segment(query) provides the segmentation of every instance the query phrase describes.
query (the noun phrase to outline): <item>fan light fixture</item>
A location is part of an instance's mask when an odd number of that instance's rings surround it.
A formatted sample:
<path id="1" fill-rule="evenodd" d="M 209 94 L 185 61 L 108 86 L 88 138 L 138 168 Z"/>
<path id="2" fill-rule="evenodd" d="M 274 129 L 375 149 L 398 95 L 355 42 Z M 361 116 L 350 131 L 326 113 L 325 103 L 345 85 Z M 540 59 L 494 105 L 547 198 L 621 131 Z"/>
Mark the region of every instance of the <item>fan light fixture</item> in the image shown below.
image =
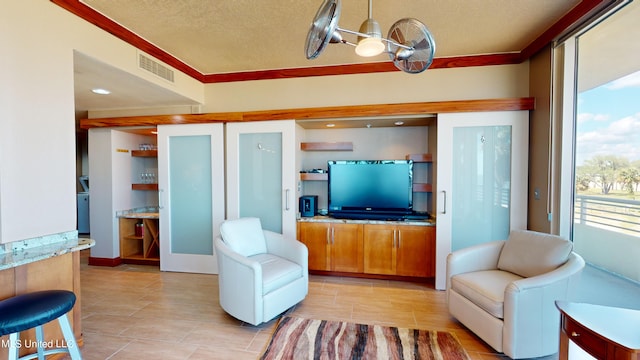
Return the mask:
<path id="1" fill-rule="evenodd" d="M 385 46 L 382 41 L 382 34 L 378 22 L 372 18 L 372 0 L 369 0 L 368 14 L 368 18 L 364 21 L 360 27 L 359 32 L 368 36 L 358 36 L 358 43 L 356 46 L 355 51 L 359 56 L 368 57 L 376 56 L 384 52 Z"/>
<path id="2" fill-rule="evenodd" d="M 368 17 L 362 24 L 358 32 L 340 28 L 338 22 L 341 12 L 341 0 L 324 0 L 315 16 L 308 32 L 305 47 L 306 59 L 314 59 L 322 52 L 328 43 L 340 43 L 354 46 L 357 56 L 370 57 L 386 52 L 397 68 L 408 73 L 418 73 L 424 71 L 431 65 L 435 52 L 435 41 L 426 26 L 418 20 L 411 18 L 404 18 L 391 25 L 387 38 L 383 38 L 381 32 L 379 24 L 372 17 L 372 0 L 369 0 Z M 350 42 L 343 39 L 342 33 L 357 35 L 357 43 Z"/>

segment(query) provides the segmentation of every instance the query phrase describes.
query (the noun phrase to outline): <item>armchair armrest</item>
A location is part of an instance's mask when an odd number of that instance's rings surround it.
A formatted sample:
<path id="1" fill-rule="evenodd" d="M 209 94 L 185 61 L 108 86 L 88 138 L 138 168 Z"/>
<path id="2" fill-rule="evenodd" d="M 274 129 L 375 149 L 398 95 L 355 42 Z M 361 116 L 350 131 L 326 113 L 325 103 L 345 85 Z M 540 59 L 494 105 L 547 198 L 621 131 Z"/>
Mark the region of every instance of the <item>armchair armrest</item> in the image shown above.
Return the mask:
<path id="1" fill-rule="evenodd" d="M 261 271 L 261 268 L 258 262 L 246 257 L 239 254 L 234 251 L 227 245 L 224 242 L 220 237 L 217 237 L 214 242 L 216 250 L 218 251 L 220 256 L 222 256 L 225 261 L 232 261 L 252 272 L 252 277 L 254 276 L 253 274 L 257 271 Z"/>
<path id="2" fill-rule="evenodd" d="M 525 278 L 515 281 L 507 287 L 506 292 L 509 293 L 523 292 L 531 289 L 544 287 L 554 285 L 562 280 L 567 279 L 579 273 L 584 268 L 585 264 L 584 260 L 578 255 L 572 252 L 567 260 L 564 264 L 550 272 L 536 276 Z"/>
<path id="3" fill-rule="evenodd" d="M 221 306 L 228 312 L 237 316 L 237 314 L 246 314 L 248 310 L 253 312 L 247 317 L 252 318 L 262 318 L 262 311 L 256 299 L 262 297 L 263 290 L 262 275 L 262 268 L 258 262 L 238 254 L 229 248 L 219 236 L 214 241 L 220 275 L 218 280 L 220 288 L 219 295 Z"/>
<path id="4" fill-rule="evenodd" d="M 497 269 L 498 260 L 505 241 L 501 240 L 481 244 L 458 250 L 451 253 L 447 256 L 446 277 L 447 281 L 446 288 L 449 289 L 451 284 L 451 277 L 458 274 L 477 271 Z"/>
<path id="5" fill-rule="evenodd" d="M 585 265 L 584 259 L 572 251 L 566 263 L 547 273 L 514 281 L 506 287 L 504 299 L 504 332 L 509 338 L 504 340 L 504 344 L 514 344 L 508 346 L 517 346 L 519 349 L 510 349 L 511 353 L 532 354 L 547 353 L 557 349 L 557 335 L 560 317 L 555 305 L 555 300 L 565 300 L 569 298 L 577 285 L 581 271 Z"/>
<path id="6" fill-rule="evenodd" d="M 267 251 L 272 254 L 279 256 L 298 264 L 304 269 L 308 269 L 308 250 L 305 245 L 297 240 L 284 237 L 282 234 L 277 233 L 266 230 L 264 230 L 265 237 L 267 245 Z"/>

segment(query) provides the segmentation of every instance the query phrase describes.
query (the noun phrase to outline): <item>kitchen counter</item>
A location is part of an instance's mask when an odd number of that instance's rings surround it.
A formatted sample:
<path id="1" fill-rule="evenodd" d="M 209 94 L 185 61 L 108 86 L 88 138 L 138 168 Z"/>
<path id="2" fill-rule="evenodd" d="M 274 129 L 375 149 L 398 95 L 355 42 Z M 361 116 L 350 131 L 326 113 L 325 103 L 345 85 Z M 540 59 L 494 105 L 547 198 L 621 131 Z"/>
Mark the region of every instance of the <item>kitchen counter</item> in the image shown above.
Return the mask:
<path id="1" fill-rule="evenodd" d="M 95 240 L 87 238 L 78 238 L 78 232 L 75 230 L 12 242 L 0 245 L 0 285 L 0 299 L 5 299 L 18 295 L 36 291 L 56 289 L 64 289 L 73 291 L 78 297 L 73 308 L 68 314 L 77 342 L 80 347 L 83 343 L 81 321 L 80 252 L 95 245 Z M 45 332 L 45 342 L 63 343 L 61 332 Z M 35 333 L 25 332 L 22 338 L 23 344 L 36 342 Z M 0 346 L 0 357 L 7 356 L 6 348 Z M 22 351 L 21 354 L 32 353 L 36 350 L 32 348 Z"/>
<path id="2" fill-rule="evenodd" d="M 140 207 L 142 208 L 137 208 L 126 210 L 116 212 L 116 217 L 120 218 L 139 219 L 159 219 L 159 207 Z"/>
<path id="3" fill-rule="evenodd" d="M 33 239 L 26 241 L 18 241 L 14 243 L 5 244 L 5 247 L 9 247 L 4 253 L 0 253 L 0 270 L 4 270 L 27 264 L 81 250 L 87 249 L 95 245 L 94 239 L 80 238 L 75 238 L 67 239 L 62 237 L 59 239 L 39 241 Z"/>

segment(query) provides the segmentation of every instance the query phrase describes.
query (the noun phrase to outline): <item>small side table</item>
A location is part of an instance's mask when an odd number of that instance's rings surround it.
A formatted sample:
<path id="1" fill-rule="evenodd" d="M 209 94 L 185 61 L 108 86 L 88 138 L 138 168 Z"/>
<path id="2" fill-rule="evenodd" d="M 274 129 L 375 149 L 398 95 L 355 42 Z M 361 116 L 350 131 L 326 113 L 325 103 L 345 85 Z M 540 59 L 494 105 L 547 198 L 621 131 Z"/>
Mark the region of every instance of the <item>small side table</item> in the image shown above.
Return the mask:
<path id="1" fill-rule="evenodd" d="M 575 303 L 563 301 L 556 301 L 556 306 L 561 314 L 560 348 L 559 359 L 564 360 L 568 359 L 569 339 L 597 359 L 607 360 L 611 359 L 620 360 L 640 360 L 640 311 L 636 310 L 581 303 Z"/>

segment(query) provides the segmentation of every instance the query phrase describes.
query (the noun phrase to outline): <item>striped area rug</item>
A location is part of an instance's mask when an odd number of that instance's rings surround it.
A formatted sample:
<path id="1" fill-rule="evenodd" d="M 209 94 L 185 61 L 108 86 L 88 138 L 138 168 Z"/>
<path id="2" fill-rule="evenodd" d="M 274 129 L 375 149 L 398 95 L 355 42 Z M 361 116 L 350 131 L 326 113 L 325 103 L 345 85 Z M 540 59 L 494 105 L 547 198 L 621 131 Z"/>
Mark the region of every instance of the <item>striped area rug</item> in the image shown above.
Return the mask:
<path id="1" fill-rule="evenodd" d="M 452 359 L 468 360 L 469 356 L 454 335 L 449 332 L 407 329 L 374 325 L 366 325 L 335 321 L 316 320 L 293 317 L 283 317 L 278 324 L 266 351 L 260 358 L 264 360 L 281 359 L 383 359 Z"/>

